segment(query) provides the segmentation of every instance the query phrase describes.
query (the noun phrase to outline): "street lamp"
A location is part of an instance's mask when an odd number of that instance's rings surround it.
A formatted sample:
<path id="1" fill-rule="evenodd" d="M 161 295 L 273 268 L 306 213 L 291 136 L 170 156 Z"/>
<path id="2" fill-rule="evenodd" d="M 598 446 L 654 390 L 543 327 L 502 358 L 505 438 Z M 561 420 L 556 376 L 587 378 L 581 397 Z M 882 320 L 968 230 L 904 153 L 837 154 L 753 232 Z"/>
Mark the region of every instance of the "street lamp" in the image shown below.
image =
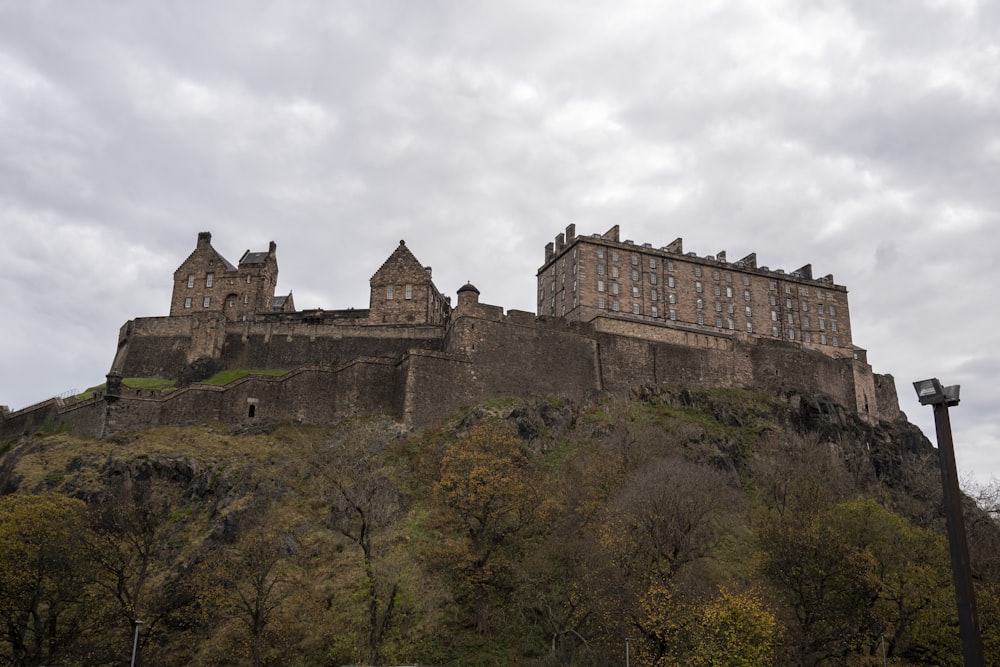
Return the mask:
<path id="1" fill-rule="evenodd" d="M 137 618 L 133 619 L 134 632 L 131 661 L 131 667 L 135 667 L 137 651 L 137 645 L 139 629 L 140 624 L 143 622 Z"/>
<path id="2" fill-rule="evenodd" d="M 983 651 L 972 583 L 969 557 L 948 408 L 959 404 L 960 385 L 945 387 L 935 378 L 913 383 L 921 405 L 933 405 L 944 496 L 945 514 L 963 650 L 964 667 L 984 667 Z"/>

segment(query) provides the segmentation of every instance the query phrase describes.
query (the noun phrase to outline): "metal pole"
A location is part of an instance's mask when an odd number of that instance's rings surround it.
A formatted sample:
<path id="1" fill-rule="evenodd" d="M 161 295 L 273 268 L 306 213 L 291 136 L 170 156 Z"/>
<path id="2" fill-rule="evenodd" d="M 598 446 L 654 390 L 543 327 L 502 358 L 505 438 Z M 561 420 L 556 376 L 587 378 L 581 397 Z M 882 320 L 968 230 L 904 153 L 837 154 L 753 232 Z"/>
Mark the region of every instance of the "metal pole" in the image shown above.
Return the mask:
<path id="1" fill-rule="evenodd" d="M 134 629 L 134 634 L 132 651 L 131 660 L 131 667 L 135 667 L 136 662 L 137 648 L 138 635 L 139 631 L 139 625 L 143 622 L 138 619 L 133 619 Z"/>
<path id="2" fill-rule="evenodd" d="M 971 573 L 970 562 L 967 543 L 948 407 L 945 401 L 933 405 L 944 494 L 945 513 L 958 611 L 960 631 L 963 649 L 964 667 L 981 667 L 985 666 Z"/>
<path id="3" fill-rule="evenodd" d="M 626 667 L 630 667 L 630 644 L 631 638 L 625 638 L 626 644 Z"/>

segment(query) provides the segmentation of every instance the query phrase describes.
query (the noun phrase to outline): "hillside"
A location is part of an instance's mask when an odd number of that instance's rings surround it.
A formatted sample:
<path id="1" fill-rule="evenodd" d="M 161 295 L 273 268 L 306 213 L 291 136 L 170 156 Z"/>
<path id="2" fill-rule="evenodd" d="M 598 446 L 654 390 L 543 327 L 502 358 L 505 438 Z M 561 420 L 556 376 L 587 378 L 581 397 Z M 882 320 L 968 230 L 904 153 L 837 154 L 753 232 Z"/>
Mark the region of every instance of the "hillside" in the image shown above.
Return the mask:
<path id="1" fill-rule="evenodd" d="M 563 399 L 497 399 L 455 414 L 431 428 L 416 432 L 384 418 L 349 421 L 328 428 L 259 423 L 249 430 L 217 425 L 153 429 L 101 441 L 45 430 L 5 442 L 0 449 L 0 664 L 126 665 L 132 646 L 132 618 L 139 618 L 141 665 L 623 665 L 627 644 L 632 665 L 882 665 L 931 665 L 962 663 L 942 515 L 936 451 L 915 427 L 902 420 L 870 425 L 821 397 L 796 393 L 646 387 L 627 401 L 572 403 Z M 995 523 L 970 502 L 968 525 L 989 664 L 1000 664 L 1000 534 Z"/>

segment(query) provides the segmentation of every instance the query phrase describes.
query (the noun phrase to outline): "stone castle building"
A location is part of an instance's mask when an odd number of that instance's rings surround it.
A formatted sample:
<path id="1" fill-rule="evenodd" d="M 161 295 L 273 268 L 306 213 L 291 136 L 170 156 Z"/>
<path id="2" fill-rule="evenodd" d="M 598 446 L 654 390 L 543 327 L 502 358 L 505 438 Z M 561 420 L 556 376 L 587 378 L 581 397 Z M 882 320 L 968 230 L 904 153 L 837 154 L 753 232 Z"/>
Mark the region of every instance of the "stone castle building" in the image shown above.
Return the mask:
<path id="1" fill-rule="evenodd" d="M 213 249 L 211 233 L 199 233 L 195 249 L 174 272 L 169 316 L 136 318 L 123 324 L 105 388 L 86 398 L 54 399 L 14 412 L 0 405 L 0 436 L 12 437 L 50 423 L 98 437 L 156 426 L 218 422 L 237 425 L 264 419 L 326 425 L 351 416 L 389 414 L 412 426 L 427 426 L 468 405 L 497 396 L 558 395 L 581 401 L 602 393 L 624 394 L 646 385 L 783 388 L 822 395 L 872 423 L 900 417 L 893 377 L 873 373 L 864 350 L 853 345 L 846 289 L 829 276 L 814 278 L 809 264 L 788 274 L 757 266 L 755 254 L 730 264 L 723 251 L 707 258 L 683 252 L 681 239 L 660 248 L 620 240 L 617 225 L 604 234 L 577 236 L 572 224 L 548 246 L 539 272 L 536 314 L 479 303 L 480 292 L 470 283 L 458 289 L 456 306 L 433 283 L 431 269 L 421 264 L 402 241 L 371 277 L 368 309 L 296 311 L 291 294 L 275 297 L 278 272 L 275 243 L 265 252 L 245 252 L 236 266 Z M 128 378 L 182 379 L 198 368 L 252 371 L 224 387 L 195 382 L 165 392 L 130 388 Z"/>

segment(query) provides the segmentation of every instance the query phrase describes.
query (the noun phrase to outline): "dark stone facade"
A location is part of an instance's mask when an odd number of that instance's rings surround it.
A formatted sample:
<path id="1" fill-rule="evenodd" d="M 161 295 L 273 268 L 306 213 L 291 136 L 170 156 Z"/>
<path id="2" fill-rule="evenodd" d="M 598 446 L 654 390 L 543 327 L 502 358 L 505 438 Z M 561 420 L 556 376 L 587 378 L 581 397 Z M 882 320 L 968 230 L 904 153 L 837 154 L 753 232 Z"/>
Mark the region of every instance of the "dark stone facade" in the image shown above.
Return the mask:
<path id="1" fill-rule="evenodd" d="M 5 439 L 46 427 L 67 428 L 99 438 L 161 425 L 186 425 L 217 422 L 237 426 L 268 420 L 327 425 L 351 416 L 387 414 L 415 427 L 431 425 L 461 408 L 496 396 L 563 396 L 579 402 L 607 393 L 627 395 L 649 385 L 787 389 L 822 395 L 871 422 L 900 418 L 893 377 L 873 374 L 862 349 L 851 355 L 834 356 L 810 347 L 739 331 L 711 331 L 623 313 L 599 314 L 588 321 L 538 315 L 479 303 L 479 291 L 469 284 L 460 290 L 455 310 L 430 281 L 430 274 L 402 243 L 373 277 L 370 310 L 289 312 L 271 310 L 235 319 L 223 310 L 131 320 L 122 327 L 106 390 L 87 400 L 55 399 L 15 412 L 0 407 L 0 433 Z M 252 374 L 223 387 L 196 383 L 165 393 L 137 390 L 118 384 L 122 377 L 178 378 L 199 359 L 220 368 L 287 371 L 279 376 Z M 211 256 L 208 239 L 198 237 L 205 257 Z M 188 281 L 175 278 L 175 287 L 186 291 Z M 176 275 L 188 275 L 190 258 Z"/>

